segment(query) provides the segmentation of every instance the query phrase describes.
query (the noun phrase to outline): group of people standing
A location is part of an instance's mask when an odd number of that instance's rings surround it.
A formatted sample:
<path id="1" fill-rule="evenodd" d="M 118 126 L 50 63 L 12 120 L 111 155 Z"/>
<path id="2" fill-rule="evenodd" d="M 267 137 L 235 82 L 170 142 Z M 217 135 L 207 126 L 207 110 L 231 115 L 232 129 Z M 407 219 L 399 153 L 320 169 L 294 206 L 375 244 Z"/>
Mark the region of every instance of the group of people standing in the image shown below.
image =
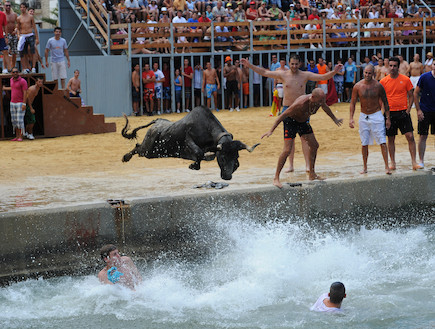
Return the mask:
<path id="1" fill-rule="evenodd" d="M 395 140 L 398 130 L 405 136 L 408 142 L 413 170 L 423 169 L 427 137 L 431 126 L 431 133 L 435 135 L 435 61 L 429 62 L 431 70 L 421 75 L 418 79 L 414 79 L 415 86 L 408 76 L 399 72 L 404 59 L 400 57 L 393 57 L 388 60 L 389 69 L 379 82 L 375 79 L 377 70 L 371 63 L 364 66 L 364 78 L 356 84 L 346 85 L 351 91 L 349 127 L 355 128 L 354 115 L 358 97 L 361 103 L 361 114 L 359 120 L 359 130 L 362 146 L 363 167 L 362 174 L 367 173 L 368 145 L 372 145 L 374 140 L 380 145 L 385 165 L 385 174 L 390 174 L 396 169 Z M 321 107 L 325 112 L 339 127 L 342 123 L 342 119 L 336 118 L 326 103 L 327 90 L 320 86 L 312 90 L 311 94 L 305 94 L 308 81 L 327 81 L 344 69 L 343 65 L 339 62 L 333 70 L 322 74 L 308 70 L 300 71 L 300 59 L 295 55 L 290 58 L 289 68 L 272 70 L 253 65 L 246 59 L 241 59 L 242 64 L 263 76 L 274 79 L 283 86 L 283 107 L 282 112 L 268 132 L 264 134 L 262 138 L 270 136 L 280 123 L 284 122 L 284 148 L 279 158 L 273 184 L 281 189 L 280 174 L 288 157 L 292 161 L 292 153 L 294 153 L 294 139 L 298 133 L 301 138 L 309 180 L 319 180 L 323 179 L 315 173 L 315 165 L 317 150 L 319 146 L 309 122 L 310 117 Z M 410 112 L 414 103 L 417 109 L 419 141 L 419 163 L 416 158 L 416 145 L 413 134 L 413 128 Z M 409 65 L 407 72 L 416 73 L 418 69 L 421 74 L 426 66 L 418 62 L 419 57 L 415 55 L 413 65 Z M 293 170 L 292 162 L 288 171 Z"/>

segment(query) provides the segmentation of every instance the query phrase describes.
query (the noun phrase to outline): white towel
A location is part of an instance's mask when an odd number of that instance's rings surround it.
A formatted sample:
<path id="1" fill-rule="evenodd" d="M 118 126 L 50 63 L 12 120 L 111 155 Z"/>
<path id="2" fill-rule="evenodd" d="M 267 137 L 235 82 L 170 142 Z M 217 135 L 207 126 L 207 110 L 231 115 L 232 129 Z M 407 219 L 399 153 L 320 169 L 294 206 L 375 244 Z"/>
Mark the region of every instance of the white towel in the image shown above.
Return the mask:
<path id="1" fill-rule="evenodd" d="M 25 42 L 27 37 L 34 35 L 33 33 L 29 33 L 27 34 L 22 34 L 19 39 L 17 49 L 18 47 L 18 51 L 23 51 Z"/>

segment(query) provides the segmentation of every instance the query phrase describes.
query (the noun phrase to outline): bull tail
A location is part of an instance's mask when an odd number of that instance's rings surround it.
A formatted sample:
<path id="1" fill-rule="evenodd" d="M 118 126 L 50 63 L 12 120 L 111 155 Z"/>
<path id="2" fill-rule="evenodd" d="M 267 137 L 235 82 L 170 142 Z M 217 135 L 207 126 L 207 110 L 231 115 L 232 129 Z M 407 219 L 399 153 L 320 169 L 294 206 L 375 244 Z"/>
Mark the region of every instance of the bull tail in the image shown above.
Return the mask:
<path id="1" fill-rule="evenodd" d="M 136 139 L 137 137 L 137 131 L 139 131 L 141 129 L 148 127 L 156 122 L 156 120 L 154 120 L 147 124 L 136 128 L 130 133 L 127 133 L 130 128 L 128 118 L 126 114 L 124 114 L 125 120 L 126 118 L 126 123 L 124 127 L 121 132 L 123 137 L 129 139 Z"/>

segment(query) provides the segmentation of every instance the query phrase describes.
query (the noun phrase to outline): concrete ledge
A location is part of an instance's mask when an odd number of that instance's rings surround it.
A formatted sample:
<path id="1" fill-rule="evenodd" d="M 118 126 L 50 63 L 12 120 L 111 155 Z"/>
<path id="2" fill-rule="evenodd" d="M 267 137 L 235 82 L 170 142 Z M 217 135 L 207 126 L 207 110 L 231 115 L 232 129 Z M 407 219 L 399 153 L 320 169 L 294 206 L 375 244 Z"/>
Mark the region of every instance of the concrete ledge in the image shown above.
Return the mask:
<path id="1" fill-rule="evenodd" d="M 192 254 L 201 253 L 201 248 L 207 248 L 207 241 L 198 242 L 201 236 L 212 229 L 215 219 L 237 216 L 260 222 L 275 220 L 284 221 L 302 221 L 324 226 L 338 225 L 342 228 L 357 226 L 409 225 L 416 223 L 416 217 L 399 209 L 416 205 L 415 209 L 434 206 L 435 202 L 435 176 L 429 171 L 407 174 L 348 180 L 333 180 L 309 183 L 299 187 L 286 186 L 280 190 L 273 186 L 253 189 L 203 191 L 194 195 L 136 200 L 127 205 L 110 205 L 106 203 L 32 211 L 26 211 L 0 214 L 0 258 L 2 265 L 0 269 L 0 284 L 12 280 L 24 279 L 30 276 L 84 273 L 91 273 L 100 267 L 98 251 L 103 244 L 114 243 L 122 247 L 123 251 L 134 252 L 144 258 L 152 258 L 162 251 L 183 249 Z M 434 222 L 434 215 L 419 217 Z M 395 213 L 395 219 L 389 216 Z"/>

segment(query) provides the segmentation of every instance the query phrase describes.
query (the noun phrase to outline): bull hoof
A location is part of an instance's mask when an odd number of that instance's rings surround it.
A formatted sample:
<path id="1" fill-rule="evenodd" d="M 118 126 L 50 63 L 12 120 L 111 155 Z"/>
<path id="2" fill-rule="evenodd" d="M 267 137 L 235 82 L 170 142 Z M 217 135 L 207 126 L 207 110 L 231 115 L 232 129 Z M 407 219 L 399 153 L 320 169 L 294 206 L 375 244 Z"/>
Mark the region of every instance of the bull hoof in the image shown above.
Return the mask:
<path id="1" fill-rule="evenodd" d="M 200 170 L 200 164 L 196 162 L 194 163 L 193 163 L 189 165 L 189 169 L 196 170 Z"/>
<path id="2" fill-rule="evenodd" d="M 132 154 L 128 153 L 129 154 L 125 154 L 122 159 L 122 162 L 126 162 L 130 161 L 131 157 L 132 159 Z"/>

